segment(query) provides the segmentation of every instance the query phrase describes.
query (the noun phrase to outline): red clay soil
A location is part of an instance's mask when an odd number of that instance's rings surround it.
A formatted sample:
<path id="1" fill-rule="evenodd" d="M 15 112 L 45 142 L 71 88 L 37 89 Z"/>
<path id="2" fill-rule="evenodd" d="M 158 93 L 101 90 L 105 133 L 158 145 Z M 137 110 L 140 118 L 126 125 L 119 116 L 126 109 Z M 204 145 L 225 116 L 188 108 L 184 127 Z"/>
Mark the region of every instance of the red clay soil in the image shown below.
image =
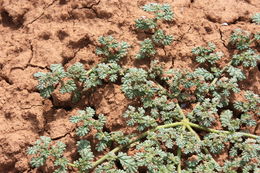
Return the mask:
<path id="1" fill-rule="evenodd" d="M 220 51 L 225 53 L 225 58 L 229 58 L 229 53 L 226 47 L 231 31 L 236 28 L 241 28 L 253 32 L 260 31 L 260 26 L 251 23 L 250 17 L 257 12 L 260 12 L 260 0 L 131 0 L 0 0 L 0 135 L 0 173 L 31 172 L 52 172 L 50 168 L 33 169 L 28 165 L 29 158 L 26 154 L 27 147 L 32 145 L 41 135 L 49 136 L 54 140 L 60 140 L 66 143 L 68 147 L 66 154 L 69 158 L 75 158 L 75 135 L 73 131 L 76 127 L 69 122 L 68 118 L 80 109 L 84 109 L 87 105 L 95 108 L 97 112 L 105 114 L 108 118 L 107 127 L 111 130 L 121 129 L 126 130 L 121 115 L 130 101 L 126 99 L 120 90 L 120 86 L 109 84 L 99 88 L 85 99 L 73 106 L 66 95 L 54 94 L 52 98 L 45 100 L 40 97 L 39 93 L 35 88 L 37 82 L 32 76 L 35 72 L 47 71 L 50 64 L 61 63 L 66 67 L 76 62 L 84 63 L 86 68 L 90 68 L 95 64 L 99 62 L 101 58 L 94 55 L 98 37 L 104 35 L 112 35 L 119 40 L 135 45 L 142 40 L 144 36 L 135 32 L 134 27 L 134 20 L 148 14 L 141 10 L 140 6 L 150 2 L 169 3 L 172 7 L 175 14 L 174 22 L 164 25 L 168 33 L 174 35 L 176 42 L 166 48 L 166 56 L 163 51 L 159 51 L 159 60 L 164 62 L 167 68 L 192 68 L 196 65 L 191 58 L 191 49 L 196 46 L 203 45 L 210 41 L 215 43 Z M 259 70 L 255 68 L 248 72 L 249 80 L 241 84 L 244 89 L 249 89 L 259 94 L 259 88 L 260 75 Z M 127 58 L 123 62 L 124 66 L 134 66 L 134 55 L 139 48 L 134 46 Z M 146 63 L 136 65 L 139 67 L 146 67 Z"/>

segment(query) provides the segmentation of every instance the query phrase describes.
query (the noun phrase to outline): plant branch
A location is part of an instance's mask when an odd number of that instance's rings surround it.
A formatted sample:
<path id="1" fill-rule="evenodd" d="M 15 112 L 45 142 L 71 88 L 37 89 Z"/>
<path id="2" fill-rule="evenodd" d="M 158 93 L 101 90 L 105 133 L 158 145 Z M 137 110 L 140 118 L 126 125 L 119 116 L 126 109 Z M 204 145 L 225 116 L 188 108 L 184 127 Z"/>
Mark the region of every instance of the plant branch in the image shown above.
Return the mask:
<path id="1" fill-rule="evenodd" d="M 226 71 L 228 67 L 232 64 L 232 59 L 225 67 L 224 66 L 220 72 L 220 75 Z M 217 77 L 216 76 L 210 84 L 210 86 L 215 85 L 215 84 L 219 78 L 220 76 Z"/>
<path id="2" fill-rule="evenodd" d="M 183 122 L 177 122 L 173 123 L 164 125 L 158 126 L 155 128 L 147 131 L 143 133 L 136 138 L 132 139 L 129 143 L 125 145 L 121 145 L 115 148 L 92 164 L 92 169 L 93 169 L 98 165 L 102 163 L 106 160 L 108 159 L 111 154 L 116 153 L 122 149 L 136 142 L 145 137 L 150 133 L 160 129 L 163 128 L 169 128 L 178 126 L 183 125 Z"/>
<path id="3" fill-rule="evenodd" d="M 215 133 L 222 134 L 220 133 L 229 134 L 237 134 L 242 136 L 251 138 L 255 139 L 260 138 L 260 136 L 254 135 L 249 133 L 241 132 L 235 132 L 220 130 L 213 129 L 204 127 L 194 123 L 188 122 L 187 123 L 188 125 L 195 128 L 205 131 L 213 133 Z"/>
<path id="4" fill-rule="evenodd" d="M 194 123 L 188 122 L 187 119 L 184 120 L 180 122 L 177 122 L 164 125 L 157 126 L 156 128 L 149 130 L 143 133 L 136 138 L 132 139 L 129 143 L 125 145 L 121 145 L 115 148 L 101 158 L 92 164 L 92 169 L 96 167 L 98 165 L 102 163 L 106 160 L 108 159 L 111 154 L 116 153 L 124 148 L 129 146 L 129 145 L 133 144 L 138 141 L 142 139 L 148 135 L 150 133 L 158 130 L 164 128 L 168 128 L 175 127 L 183 125 L 183 126 L 188 128 L 196 137 L 200 142 L 201 140 L 199 136 L 191 127 L 197 128 L 208 132 L 217 133 L 231 134 L 234 133 L 239 134 L 242 136 L 248 137 L 256 139 L 257 138 L 259 138 L 259 136 L 250 134 L 251 133 L 235 132 L 225 131 L 212 129 L 201 126 Z M 209 153 L 209 152 L 206 148 L 204 152 Z M 179 168 L 179 165 L 178 166 Z"/>
<path id="5" fill-rule="evenodd" d="M 248 133 L 240 132 L 234 132 L 219 130 L 212 129 L 204 127 L 194 123 L 189 122 L 178 103 L 177 102 L 176 106 L 178 109 L 180 114 L 183 118 L 184 119 L 178 122 L 167 124 L 158 126 L 155 128 L 147 131 L 141 134 L 135 138 L 131 140 L 128 144 L 118 146 L 92 164 L 92 168 L 90 169 L 93 169 L 98 165 L 102 163 L 109 158 L 110 155 L 116 153 L 124 148 L 125 148 L 131 145 L 132 146 L 134 146 L 136 142 L 147 136 L 150 133 L 158 130 L 164 128 L 169 128 L 183 125 L 183 130 L 185 130 L 185 128 L 188 128 L 196 137 L 200 142 L 201 140 L 199 136 L 192 128 L 192 127 L 195 128 L 205 131 L 213 133 L 219 133 L 230 134 L 235 133 L 246 137 L 255 138 L 253 139 L 259 138 L 259 136 Z M 181 161 L 181 150 L 182 149 L 178 148 L 177 154 Z M 178 170 L 178 173 L 181 173 L 181 162 L 179 162 L 177 170 Z M 224 70 L 230 65 L 228 65 L 222 69 L 222 72 L 226 71 Z M 204 149 L 207 154 L 209 154 L 210 153 L 205 147 Z M 217 80 L 214 79 L 211 85 L 213 85 Z M 75 167 L 75 165 L 73 164 L 69 164 L 70 166 Z M 160 87 L 164 89 L 161 85 Z"/>
<path id="6" fill-rule="evenodd" d="M 177 155 L 179 159 L 179 163 L 177 169 L 177 173 L 181 173 L 182 172 L 181 169 L 181 148 L 178 148 L 177 153 Z"/>
<path id="7" fill-rule="evenodd" d="M 220 75 L 219 76 L 214 78 L 212 82 L 211 82 L 209 86 L 211 86 L 215 85 L 222 73 L 224 73 L 227 69 L 232 63 L 232 59 L 225 67 L 224 66 L 220 72 Z M 195 108 L 199 106 L 201 103 L 202 102 L 198 102 L 195 106 L 192 112 L 190 113 L 193 114 Z M 206 92 L 208 93 L 210 91 L 207 90 Z"/>
<path id="8" fill-rule="evenodd" d="M 182 155 L 181 151 L 182 152 L 180 147 L 178 147 L 177 154 L 177 155 L 179 159 L 179 163 L 177 168 L 177 172 L 180 173 L 182 172 L 181 167 L 181 153 Z M 182 130 L 184 132 L 186 128 L 187 127 L 183 125 Z M 183 134 L 181 134 L 181 138 L 183 138 Z"/>

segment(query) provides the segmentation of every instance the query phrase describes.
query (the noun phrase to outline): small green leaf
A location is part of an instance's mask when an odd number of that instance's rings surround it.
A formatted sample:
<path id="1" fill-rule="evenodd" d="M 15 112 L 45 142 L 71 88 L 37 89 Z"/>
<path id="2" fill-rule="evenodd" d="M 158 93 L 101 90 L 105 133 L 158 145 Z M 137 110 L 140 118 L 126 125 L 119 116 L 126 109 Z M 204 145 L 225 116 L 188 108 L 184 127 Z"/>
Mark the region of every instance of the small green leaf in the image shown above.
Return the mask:
<path id="1" fill-rule="evenodd" d="M 256 13 L 252 18 L 252 21 L 257 24 L 259 25 L 260 23 L 260 13 Z"/>
<path id="2" fill-rule="evenodd" d="M 123 167 L 126 171 L 128 173 L 133 173 L 138 172 L 137 170 L 138 166 L 137 166 L 136 162 L 133 157 L 126 155 L 125 153 L 119 152 L 118 154 L 118 158 Z"/>
<path id="3" fill-rule="evenodd" d="M 77 89 L 77 87 L 74 81 L 73 80 L 69 80 L 63 85 L 62 86 L 60 89 L 60 91 L 63 95 L 65 93 L 69 93 Z"/>

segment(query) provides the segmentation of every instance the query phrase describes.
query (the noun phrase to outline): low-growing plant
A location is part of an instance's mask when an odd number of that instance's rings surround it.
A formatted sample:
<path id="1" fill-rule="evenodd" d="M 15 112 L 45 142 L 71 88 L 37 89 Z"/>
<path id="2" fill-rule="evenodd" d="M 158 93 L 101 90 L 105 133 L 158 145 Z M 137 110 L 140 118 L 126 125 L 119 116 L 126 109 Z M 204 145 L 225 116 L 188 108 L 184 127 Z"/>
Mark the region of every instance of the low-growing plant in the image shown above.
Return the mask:
<path id="1" fill-rule="evenodd" d="M 136 56 L 137 59 L 142 59 L 147 57 L 149 58 L 154 56 L 157 52 L 155 48 L 159 47 L 163 47 L 169 45 L 173 42 L 173 36 L 169 35 L 166 35 L 164 30 L 160 29 L 160 23 L 158 22 L 169 21 L 167 22 L 172 21 L 174 17 L 174 13 L 172 12 L 171 7 L 167 4 L 150 3 L 142 7 L 143 10 L 147 12 L 153 13 L 154 17 L 152 18 L 148 18 L 145 16 L 143 16 L 135 21 L 135 25 L 137 29 L 142 31 L 145 32 L 150 31 L 148 32 L 152 33 L 150 37 L 145 39 L 142 43 L 141 41 L 141 47 L 139 52 Z"/>
<path id="2" fill-rule="evenodd" d="M 250 45 L 251 41 L 250 39 L 251 33 L 238 28 L 233 31 L 233 33 L 230 38 L 230 42 L 239 50 L 241 50 L 248 49 Z"/>
<path id="3" fill-rule="evenodd" d="M 253 22 L 259 25 L 260 23 L 260 13 L 257 13 L 253 15 L 252 20 Z"/>
<path id="4" fill-rule="evenodd" d="M 241 91 L 239 82 L 246 79 L 244 72 L 248 68 L 256 68 L 258 53 L 251 48 L 250 38 L 246 35 L 237 33 L 231 37 L 231 44 L 234 44 L 239 54 L 234 54 L 223 68 L 219 62 L 224 54 L 216 51 L 215 44 L 209 43 L 207 48 L 200 46 L 191 50 L 200 66 L 193 70 L 183 69 L 172 69 L 165 71 L 158 61 L 152 61 L 148 70 L 134 67 L 128 68 L 119 65 L 118 60 L 127 55 L 128 43 L 115 41 L 112 37 L 101 37 L 99 41 L 102 45 L 97 50 L 97 54 L 105 57 L 104 61 L 85 71 L 84 65 L 79 63 L 74 64 L 66 70 L 59 64 L 50 66 L 51 72 L 35 74 L 39 83 L 37 87 L 43 97 L 50 97 L 53 91 L 59 88 L 62 93 L 83 94 L 85 90 L 104 84 L 103 81 L 120 84 L 122 91 L 127 98 L 137 102 L 139 106 L 129 105 L 122 116 L 127 126 L 134 130 L 127 132 L 118 130 L 112 132 L 105 130 L 107 125 L 106 116 L 101 114 L 97 115 L 94 109 L 88 106 L 69 119 L 77 125 L 75 132 L 79 140 L 77 144 L 79 154 L 77 159 L 72 161 L 64 157 L 65 144 L 53 141 L 48 137 L 43 137 L 28 149 L 28 154 L 33 155 L 30 164 L 34 167 L 39 167 L 45 164 L 48 159 L 54 163 L 56 173 L 63 173 L 73 168 L 80 172 L 113 173 L 133 173 L 137 172 L 166 173 L 189 173 L 193 172 L 198 173 L 218 172 L 229 173 L 241 172 L 246 173 L 259 172 L 260 137 L 247 131 L 251 128 L 256 128 L 260 112 L 259 108 L 260 102 L 259 96 L 251 91 Z M 158 20 L 172 20 L 172 13 L 168 5 L 152 3 L 143 7 L 144 10 L 155 14 L 155 18 L 138 20 L 140 29 L 156 29 Z M 168 45 L 169 40 L 161 30 L 157 30 L 151 39 L 145 40 L 143 44 L 146 48 L 139 54 L 142 58 L 156 54 L 155 45 L 159 44 Z M 244 101 L 234 101 L 234 93 L 244 94 Z M 217 159 L 223 152 L 227 152 L 227 157 L 220 163 Z M 94 142 L 85 138 L 91 130 L 94 134 Z M 95 152 L 102 152 L 103 156 L 95 157 Z M 129 149 L 135 152 L 128 154 Z"/>
<path id="5" fill-rule="evenodd" d="M 233 32 L 233 33 L 230 38 L 230 43 L 236 47 L 237 50 L 238 48 L 238 53 L 234 54 L 233 56 L 233 60 L 232 65 L 236 66 L 241 64 L 245 67 L 253 67 L 257 65 L 257 61 L 260 60 L 260 55 L 256 53 L 257 52 L 253 49 L 252 45 L 254 42 L 257 46 L 258 45 L 260 40 L 260 36 L 258 32 L 255 34 L 253 34 L 247 31 L 245 31 L 241 29 L 235 29 Z"/>
<path id="6" fill-rule="evenodd" d="M 130 45 L 126 42 L 119 42 L 116 40 L 111 36 L 106 36 L 108 37 L 101 36 L 98 41 L 99 41 L 100 45 L 101 46 L 96 49 L 96 54 L 99 55 L 104 56 L 108 62 L 118 61 L 122 58 L 127 55 L 128 51 L 128 50 L 130 47 Z"/>
<path id="7" fill-rule="evenodd" d="M 119 42 L 111 36 L 107 37 L 100 37 L 99 40 L 100 46 L 96 50 L 96 54 L 104 57 L 103 62 L 98 64 L 93 68 L 89 70 L 85 70 L 84 65 L 78 62 L 74 64 L 65 70 L 62 64 L 52 64 L 50 67 L 51 72 L 46 73 L 42 72 L 35 73 L 34 76 L 38 79 L 38 83 L 37 88 L 40 92 L 41 96 L 45 98 L 50 98 L 56 87 L 60 86 L 59 90 L 62 94 L 67 93 L 72 93 L 72 101 L 75 102 L 79 101 L 81 99 L 82 93 L 90 88 L 102 85 L 103 81 L 108 81 L 115 82 L 117 79 L 120 72 L 121 74 L 121 67 L 117 62 L 122 58 L 127 55 L 130 45 L 125 42 Z"/>
<path id="8" fill-rule="evenodd" d="M 212 65 L 216 63 L 216 61 L 220 60 L 222 58 L 223 54 L 222 52 L 214 52 L 216 48 L 215 44 L 210 42 L 209 44 L 208 42 L 208 46 L 209 48 L 202 47 L 202 46 L 194 48 L 193 50 L 192 48 L 192 53 L 196 55 L 196 61 L 199 63 L 203 63 L 207 62 L 211 64 Z"/>

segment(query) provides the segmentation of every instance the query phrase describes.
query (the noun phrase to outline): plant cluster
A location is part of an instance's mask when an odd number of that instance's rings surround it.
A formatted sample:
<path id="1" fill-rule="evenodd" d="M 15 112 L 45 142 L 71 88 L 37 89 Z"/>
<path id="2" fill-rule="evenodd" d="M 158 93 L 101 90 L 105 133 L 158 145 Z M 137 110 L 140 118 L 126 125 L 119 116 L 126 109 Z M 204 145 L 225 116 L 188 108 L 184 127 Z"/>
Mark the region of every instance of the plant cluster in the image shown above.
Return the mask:
<path id="1" fill-rule="evenodd" d="M 142 31 L 145 32 L 151 32 L 151 37 L 147 38 L 142 42 L 141 43 L 141 47 L 139 52 L 136 57 L 138 59 L 142 59 L 148 57 L 152 57 L 157 54 L 156 47 L 163 47 L 169 45 L 173 42 L 173 36 L 169 35 L 167 35 L 163 29 L 160 29 L 160 21 L 162 22 L 167 21 L 169 22 L 173 20 L 174 14 L 171 9 L 171 7 L 167 4 L 150 3 L 142 7 L 143 10 L 147 12 L 153 13 L 154 18 L 149 18 L 145 16 L 143 16 L 135 21 L 135 25 L 137 29 Z"/>
<path id="2" fill-rule="evenodd" d="M 257 24 L 259 25 L 260 23 L 260 13 L 256 13 L 252 18 L 252 21 Z"/>
<path id="3" fill-rule="evenodd" d="M 126 125 L 137 130 L 130 133 L 119 131 L 106 132 L 106 115 L 97 115 L 91 107 L 79 111 L 77 115 L 71 117 L 70 121 L 78 125 L 75 132 L 79 137 L 77 144 L 79 154 L 77 160 L 71 161 L 64 157 L 65 143 L 51 141 L 49 137 L 43 137 L 27 150 L 32 155 L 31 166 L 36 167 L 43 166 L 48 158 L 54 163 L 56 173 L 63 173 L 73 168 L 79 172 L 114 173 L 158 172 L 197 173 L 219 172 L 230 173 L 241 172 L 246 173 L 259 172 L 260 137 L 247 131 L 251 128 L 256 128 L 260 113 L 260 96 L 250 91 L 241 91 L 239 82 L 246 79 L 245 70 L 256 67 L 259 56 L 257 50 L 253 50 L 253 42 L 258 40 L 248 32 L 236 29 L 231 36 L 230 42 L 236 50 L 225 66 L 221 66 L 219 62 L 223 60 L 223 53 L 216 51 L 216 46 L 212 43 L 208 43 L 208 47 L 195 47 L 192 51 L 199 66 L 192 71 L 185 69 L 171 69 L 165 72 L 158 61 L 152 61 L 149 69 L 135 68 L 127 68 L 120 66 L 118 62 L 122 57 L 127 56 L 128 44 L 124 42 L 118 42 L 110 36 L 98 39 L 101 45 L 97 50 L 97 54 L 105 57 L 105 61 L 86 71 L 83 64 L 77 63 L 65 70 L 60 64 L 51 65 L 51 72 L 35 74 L 39 82 L 37 87 L 43 97 L 49 97 L 54 90 L 60 88 L 60 92 L 64 93 L 69 92 L 73 95 L 84 94 L 84 91 L 107 82 L 116 82 L 121 84 L 121 90 L 128 98 L 138 102 L 139 107 L 130 104 L 122 116 L 126 120 Z M 136 21 L 137 28 L 145 30 L 156 30 L 151 39 L 145 40 L 143 44 L 148 45 L 143 53 L 136 55 L 143 57 L 148 55 L 152 52 L 156 52 L 155 45 L 159 43 L 168 43 L 160 36 L 156 35 L 157 20 L 172 20 L 172 13 L 169 5 L 152 3 L 143 7 L 144 11 L 153 12 L 155 17 L 151 19 L 143 18 Z M 229 152 L 227 157 L 221 164 L 215 159 L 224 152 Z M 241 101 L 233 100 L 233 93 L 243 94 L 245 100 Z M 90 131 L 94 132 L 95 143 L 84 138 Z M 95 152 L 105 153 L 99 158 L 95 158 Z M 134 153 L 128 154 L 130 148 Z M 154 38 L 160 38 L 157 43 Z"/>
<path id="4" fill-rule="evenodd" d="M 98 64 L 93 68 L 87 71 L 85 69 L 83 64 L 78 62 L 69 67 L 65 70 L 62 64 L 52 64 L 50 67 L 51 72 L 46 73 L 42 72 L 35 73 L 34 76 L 38 79 L 38 83 L 37 88 L 40 92 L 41 96 L 45 98 L 49 98 L 56 88 L 60 88 L 59 90 L 62 94 L 67 93 L 72 93 L 72 101 L 76 102 L 80 100 L 83 92 L 90 88 L 95 87 L 102 84 L 107 81 L 114 82 L 117 80 L 118 76 L 121 72 L 121 66 L 117 63 L 120 59 L 127 55 L 130 45 L 125 42 L 119 42 L 111 36 L 103 37 L 103 36 L 99 38 L 100 47 L 96 48 L 96 54 L 104 57 L 103 62 Z"/>
<path id="5" fill-rule="evenodd" d="M 260 60 L 260 55 L 256 53 L 256 50 L 255 50 L 251 47 L 253 43 L 254 44 L 259 45 L 260 41 L 260 32 L 253 34 L 247 31 L 245 31 L 241 29 L 235 29 L 233 33 L 230 38 L 230 43 L 235 46 L 235 47 L 238 51 L 238 53 L 233 55 L 233 60 L 232 64 L 235 66 L 242 64 L 245 67 L 253 67 L 257 65 L 257 61 Z"/>

